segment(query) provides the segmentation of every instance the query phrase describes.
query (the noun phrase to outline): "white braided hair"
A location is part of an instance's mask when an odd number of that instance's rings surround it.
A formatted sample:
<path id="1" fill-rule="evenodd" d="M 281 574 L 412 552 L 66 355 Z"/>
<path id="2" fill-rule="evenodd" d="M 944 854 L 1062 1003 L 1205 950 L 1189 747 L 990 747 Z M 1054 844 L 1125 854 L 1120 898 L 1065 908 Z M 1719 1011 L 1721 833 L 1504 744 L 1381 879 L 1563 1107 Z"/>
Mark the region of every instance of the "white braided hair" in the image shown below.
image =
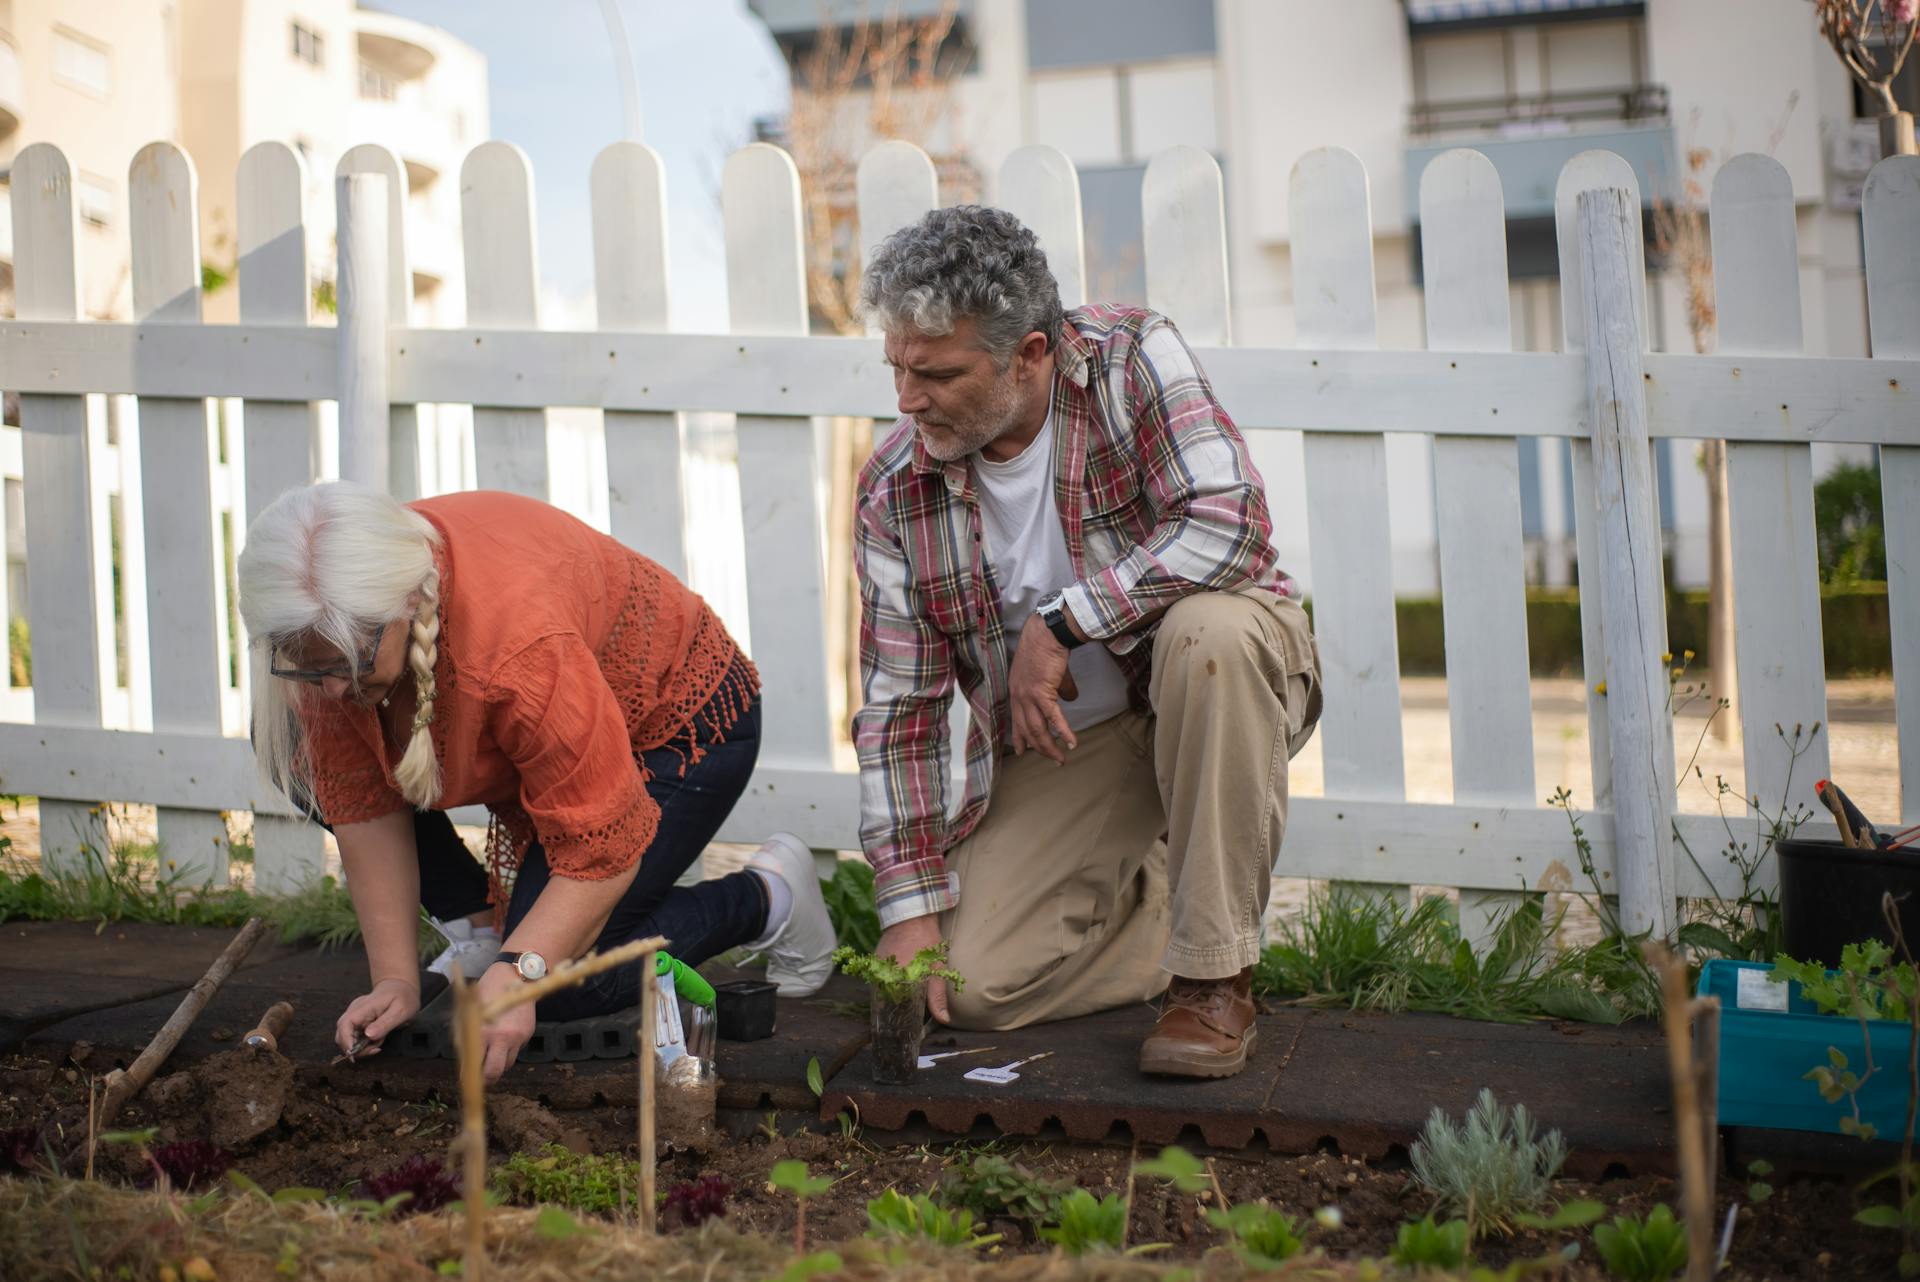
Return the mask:
<path id="1" fill-rule="evenodd" d="M 346 655 L 359 655 L 396 620 L 409 620 L 408 663 L 416 682 L 418 706 L 410 739 L 395 776 L 404 797 L 418 808 L 430 808 L 441 796 L 441 775 L 429 732 L 436 694 L 433 672 L 439 635 L 439 580 L 433 556 L 441 536 L 427 520 L 385 493 L 345 481 L 300 486 L 281 495 L 253 520 L 236 564 L 241 614 L 251 641 L 254 748 L 263 774 L 274 788 L 312 808 L 312 766 L 299 730 L 299 702 L 323 696 L 311 687 L 273 678 L 269 671 L 273 649 L 316 639 Z"/>

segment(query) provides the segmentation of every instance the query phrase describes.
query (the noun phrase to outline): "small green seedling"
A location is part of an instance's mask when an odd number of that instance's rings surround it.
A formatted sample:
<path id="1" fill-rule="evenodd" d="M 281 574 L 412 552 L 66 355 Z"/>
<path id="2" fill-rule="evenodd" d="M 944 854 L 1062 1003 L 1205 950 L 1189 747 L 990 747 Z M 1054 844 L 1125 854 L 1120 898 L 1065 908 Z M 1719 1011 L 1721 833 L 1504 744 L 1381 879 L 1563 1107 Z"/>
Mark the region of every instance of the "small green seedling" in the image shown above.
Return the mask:
<path id="1" fill-rule="evenodd" d="M 804 1162 L 788 1159 L 775 1164 L 770 1173 L 770 1182 L 777 1188 L 785 1190 L 795 1197 L 797 1208 L 795 1232 L 796 1255 L 805 1256 L 805 1209 L 807 1201 L 828 1191 L 835 1181 L 825 1177 L 811 1177 Z"/>
<path id="2" fill-rule="evenodd" d="M 1039 1224 L 1055 1219 L 1061 1197 L 1060 1186 L 1036 1177 L 1028 1170 L 997 1154 L 980 1153 L 967 1165 L 948 1169 L 942 1178 L 940 1192 L 945 1203 L 967 1208 L 983 1219 L 999 1216 Z"/>
<path id="3" fill-rule="evenodd" d="M 1747 1194 L 1750 1201 L 1757 1205 L 1768 1201 L 1775 1191 L 1772 1185 L 1766 1181 L 1765 1177 L 1771 1175 L 1774 1169 L 1771 1163 L 1763 1159 L 1757 1159 L 1748 1163 L 1747 1172 L 1751 1178 L 1747 1188 Z"/>
<path id="4" fill-rule="evenodd" d="M 964 987 L 964 979 L 947 964 L 947 943 L 943 941 L 934 947 L 920 950 L 904 967 L 892 957 L 860 952 L 844 946 L 835 950 L 831 957 L 844 973 L 867 984 L 884 1001 L 897 1004 L 910 1000 L 917 989 L 929 979 L 939 978 L 955 989 Z"/>
<path id="5" fill-rule="evenodd" d="M 1911 1241 L 1911 1235 L 1920 1230 L 1920 1190 L 1909 1195 L 1904 1205 L 1884 1204 L 1867 1207 L 1856 1213 L 1855 1220 L 1863 1225 L 1900 1231 Z M 1899 1270 L 1902 1277 L 1920 1277 L 1920 1251 L 1903 1251 L 1899 1259 Z M 1866 1181 L 1861 1187 L 1863 1191 L 1885 1180 L 1901 1175 L 1901 1167 L 1897 1165 Z"/>
<path id="6" fill-rule="evenodd" d="M 1399 1227 L 1391 1257 L 1394 1263 L 1410 1270 L 1450 1271 L 1462 1268 L 1466 1260 L 1469 1235 L 1468 1223 L 1461 1218 L 1437 1224 L 1430 1213 L 1420 1220 L 1406 1223 Z"/>
<path id="7" fill-rule="evenodd" d="M 1664 1282 L 1688 1263 L 1687 1232 L 1666 1204 L 1659 1204 L 1643 1220 L 1619 1215 L 1609 1224 L 1597 1225 L 1593 1231 L 1596 1246 L 1609 1272 L 1623 1282 Z"/>
<path id="8" fill-rule="evenodd" d="M 1145 1175 L 1166 1181 L 1181 1193 L 1194 1194 L 1203 1191 L 1210 1182 L 1204 1164 L 1185 1149 L 1175 1146 L 1162 1148 L 1158 1158 L 1135 1162 L 1133 1169 L 1134 1175 Z"/>
<path id="9" fill-rule="evenodd" d="M 977 1234 L 973 1213 L 965 1209 L 950 1209 L 938 1205 L 926 1194 L 904 1195 L 890 1188 L 879 1197 L 868 1202 L 869 1237 L 927 1241 L 942 1246 L 959 1246 L 978 1249 L 1000 1241 L 1002 1234 Z"/>
<path id="10" fill-rule="evenodd" d="M 1120 1196 L 1114 1193 L 1098 1199 L 1086 1189 L 1075 1188 L 1060 1200 L 1056 1224 L 1039 1229 L 1041 1238 L 1058 1246 L 1069 1255 L 1079 1256 L 1098 1251 L 1119 1251 L 1123 1246 L 1127 1222 L 1126 1206 Z"/>
<path id="11" fill-rule="evenodd" d="M 1280 1211 L 1263 1203 L 1243 1203 L 1226 1210 L 1210 1208 L 1207 1218 L 1212 1225 L 1231 1236 L 1233 1251 L 1248 1268 L 1261 1270 L 1273 1268 L 1297 1254 L 1304 1245 L 1294 1221 Z"/>
<path id="12" fill-rule="evenodd" d="M 1605 1206 L 1600 1202 L 1589 1200 L 1573 1200 L 1560 1205 L 1549 1215 L 1519 1214 L 1514 1218 L 1517 1225 L 1530 1229 L 1548 1231 L 1583 1228 L 1596 1223 L 1605 1217 Z"/>

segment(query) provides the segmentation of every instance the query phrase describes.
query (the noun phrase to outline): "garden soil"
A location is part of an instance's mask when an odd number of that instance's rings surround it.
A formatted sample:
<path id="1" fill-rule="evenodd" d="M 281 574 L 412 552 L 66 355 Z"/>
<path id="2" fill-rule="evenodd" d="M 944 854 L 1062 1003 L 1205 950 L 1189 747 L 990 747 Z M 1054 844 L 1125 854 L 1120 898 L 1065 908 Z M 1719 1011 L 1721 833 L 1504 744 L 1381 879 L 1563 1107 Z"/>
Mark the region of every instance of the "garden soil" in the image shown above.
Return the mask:
<path id="1" fill-rule="evenodd" d="M 456 1112 L 441 1102 L 412 1103 L 325 1088 L 293 1090 L 275 1055 L 252 1059 L 237 1051 L 161 1079 L 127 1105 L 116 1127 L 157 1129 L 156 1143 L 228 1136 L 235 1169 L 270 1190 L 298 1185 L 351 1196 L 357 1184 L 419 1155 L 445 1161 L 459 1125 Z M 948 1163 L 982 1150 L 981 1143 L 890 1144 L 876 1136 L 821 1133 L 796 1114 L 772 1114 L 743 1138 L 712 1137 L 705 1150 L 670 1148 L 661 1159 L 660 1188 L 714 1174 L 732 1186 L 726 1219 L 732 1228 L 791 1243 L 794 1203 L 766 1183 L 771 1165 L 789 1157 L 837 1180 L 830 1192 L 808 1204 L 809 1242 L 823 1244 L 859 1237 L 867 1227 L 865 1203 L 890 1187 L 906 1193 L 932 1190 Z M 1341 1227 L 1312 1230 L 1311 1241 L 1339 1259 L 1388 1254 L 1398 1225 L 1430 1208 L 1402 1161 L 1373 1165 L 1330 1152 L 1299 1156 L 1257 1152 L 1212 1154 L 1219 1191 L 1185 1197 L 1144 1178 L 1136 1186 L 1128 1241 L 1168 1244 L 1167 1258 L 1194 1259 L 1223 1242 L 1204 1220 L 1209 1202 L 1267 1200 L 1307 1224 L 1321 1207 L 1339 1207 Z M 1760 1205 L 1742 1206 L 1727 1278 L 1755 1280 L 1893 1278 L 1899 1236 L 1853 1222 L 1863 1196 L 1890 1201 L 1890 1192 L 1858 1193 L 1853 1180 L 1774 1174 L 1775 1192 Z M 633 1108 L 617 1106 L 556 1112 L 530 1100 L 495 1094 L 488 1102 L 492 1158 L 557 1144 L 579 1151 L 634 1155 L 637 1127 Z M 79 1145 L 86 1132 L 89 1077 L 79 1066 L 20 1054 L 0 1060 L 0 1129 L 39 1125 L 58 1151 Z M 1131 1152 L 1126 1146 L 1005 1141 L 992 1146 L 1039 1178 L 1103 1193 L 1122 1192 Z M 1565 1182 L 1561 1198 L 1594 1197 L 1616 1214 L 1641 1214 L 1657 1202 L 1678 1202 L 1671 1180 L 1643 1176 L 1590 1184 Z M 1483 1244 L 1478 1259 L 1495 1266 L 1581 1241 L 1583 1259 L 1565 1275 L 1600 1277 L 1589 1233 L 1529 1234 Z M 138 1147 L 102 1144 L 94 1152 L 97 1178 L 133 1186 L 147 1181 Z M 1001 1251 L 1018 1255 L 1045 1249 L 1024 1223 L 997 1219 L 986 1228 L 1004 1235 Z M 1736 1197 L 1746 1201 L 1744 1181 L 1722 1178 L 1720 1216 Z M 253 1139 L 234 1137 L 275 1104 L 280 1115 Z"/>

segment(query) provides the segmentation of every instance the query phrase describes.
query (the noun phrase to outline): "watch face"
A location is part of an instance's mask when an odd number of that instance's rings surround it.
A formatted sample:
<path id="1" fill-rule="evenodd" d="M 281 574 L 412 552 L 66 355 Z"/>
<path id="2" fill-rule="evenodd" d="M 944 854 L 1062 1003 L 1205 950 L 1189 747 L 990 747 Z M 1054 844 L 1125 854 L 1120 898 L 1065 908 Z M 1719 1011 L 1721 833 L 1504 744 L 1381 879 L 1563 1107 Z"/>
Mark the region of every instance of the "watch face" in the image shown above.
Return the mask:
<path id="1" fill-rule="evenodd" d="M 545 977 L 549 971 L 544 957 L 534 952 L 523 952 L 516 963 L 516 968 L 526 981 L 536 981 Z"/>

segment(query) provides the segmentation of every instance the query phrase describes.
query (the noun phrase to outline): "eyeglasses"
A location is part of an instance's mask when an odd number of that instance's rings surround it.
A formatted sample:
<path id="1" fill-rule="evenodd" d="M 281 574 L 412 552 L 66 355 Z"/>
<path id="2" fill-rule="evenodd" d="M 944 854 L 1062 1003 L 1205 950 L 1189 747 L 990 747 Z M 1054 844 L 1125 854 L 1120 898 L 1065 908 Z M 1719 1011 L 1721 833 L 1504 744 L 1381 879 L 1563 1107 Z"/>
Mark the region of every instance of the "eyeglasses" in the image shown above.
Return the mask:
<path id="1" fill-rule="evenodd" d="M 269 672 L 272 677 L 303 683 L 317 685 L 329 679 L 351 680 L 368 676 L 373 672 L 383 634 L 376 634 L 359 660 L 357 669 L 350 670 L 344 665 L 318 670 L 303 669 L 281 666 L 277 647 L 270 653 Z"/>

